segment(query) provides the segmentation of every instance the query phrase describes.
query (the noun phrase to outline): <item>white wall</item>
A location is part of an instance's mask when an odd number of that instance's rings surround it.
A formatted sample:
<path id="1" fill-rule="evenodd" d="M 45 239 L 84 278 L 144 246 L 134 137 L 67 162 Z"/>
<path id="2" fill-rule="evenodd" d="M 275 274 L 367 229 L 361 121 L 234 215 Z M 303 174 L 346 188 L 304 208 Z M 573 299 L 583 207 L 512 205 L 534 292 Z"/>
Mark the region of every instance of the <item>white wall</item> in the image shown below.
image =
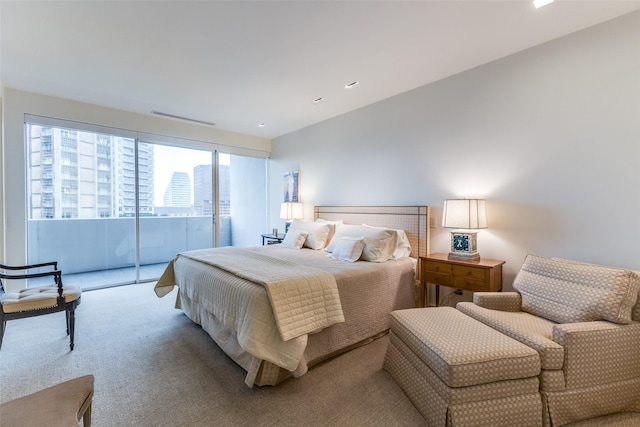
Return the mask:
<path id="1" fill-rule="evenodd" d="M 26 211 L 24 127 L 24 114 L 31 114 L 147 133 L 188 139 L 221 146 L 234 147 L 239 150 L 269 152 L 271 147 L 271 141 L 267 139 L 225 131 L 205 126 L 192 124 L 164 118 L 132 113 L 74 101 L 26 92 L 5 87 L 2 99 L 3 103 L 2 115 L 3 127 L 2 151 L 0 155 L 2 192 L 4 207 L 0 212 L 1 219 L 4 225 L 3 253 L 5 263 L 17 265 L 23 264 L 26 259 Z"/>
<path id="2" fill-rule="evenodd" d="M 271 227 L 281 226 L 277 214 L 282 192 L 282 176 L 286 171 L 301 169 L 301 200 L 305 205 L 305 218 L 312 219 L 313 205 L 371 205 L 426 204 L 432 206 L 439 225 L 432 233 L 431 252 L 449 252 L 449 232 L 439 227 L 444 198 L 487 198 L 489 228 L 480 232 L 479 247 L 482 257 L 506 260 L 504 283 L 508 291 L 526 253 L 569 258 L 640 270 L 640 13 L 636 12 L 397 96 L 273 140 L 269 208 Z M 368 90 L 365 78 L 356 90 Z"/>

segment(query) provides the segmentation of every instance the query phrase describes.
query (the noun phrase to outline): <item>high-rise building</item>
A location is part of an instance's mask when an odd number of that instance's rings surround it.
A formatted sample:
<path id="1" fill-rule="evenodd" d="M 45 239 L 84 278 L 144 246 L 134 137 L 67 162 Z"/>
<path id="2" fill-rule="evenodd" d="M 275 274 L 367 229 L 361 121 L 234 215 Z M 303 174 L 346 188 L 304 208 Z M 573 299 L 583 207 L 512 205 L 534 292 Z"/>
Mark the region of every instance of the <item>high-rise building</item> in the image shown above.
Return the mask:
<path id="1" fill-rule="evenodd" d="M 213 215 L 212 167 L 209 163 L 208 165 L 201 165 L 194 167 L 193 171 L 194 181 L 194 215 Z M 226 216 L 230 215 L 230 165 L 219 165 L 219 211 L 221 216 Z"/>
<path id="2" fill-rule="evenodd" d="M 164 194 L 163 203 L 165 207 L 191 207 L 191 189 L 190 178 L 186 172 L 173 172 L 172 176 Z"/>
<path id="3" fill-rule="evenodd" d="M 115 204 L 118 210 L 118 217 L 135 217 L 135 140 L 129 138 L 111 137 L 114 154 L 113 164 L 116 172 L 113 176 L 114 182 L 112 194 L 116 197 Z M 154 165 L 153 144 L 138 143 L 138 187 L 139 211 L 141 216 L 148 216 L 154 214 Z"/>
<path id="4" fill-rule="evenodd" d="M 230 165 L 219 165 L 219 214 L 222 216 L 226 216 L 230 215 L 231 202 L 230 179 Z"/>
<path id="5" fill-rule="evenodd" d="M 135 140 L 111 135 L 47 126 L 29 124 L 27 128 L 29 151 L 28 179 L 29 191 L 29 219 L 66 218 L 100 218 L 134 216 L 136 207 L 135 188 Z M 153 167 L 153 145 L 140 143 L 138 147 L 139 153 L 138 169 L 139 175 L 139 208 L 142 215 L 153 214 Z"/>
<path id="6" fill-rule="evenodd" d="M 212 175 L 212 164 L 207 164 L 205 165 L 199 165 L 194 167 L 193 172 L 194 181 L 193 186 L 194 194 L 194 215 L 204 216 L 208 216 L 212 215 L 213 211 Z"/>
<path id="7" fill-rule="evenodd" d="M 154 213 L 154 144 L 140 143 L 139 141 L 138 146 L 138 190 L 139 210 L 140 216 L 153 215 Z"/>

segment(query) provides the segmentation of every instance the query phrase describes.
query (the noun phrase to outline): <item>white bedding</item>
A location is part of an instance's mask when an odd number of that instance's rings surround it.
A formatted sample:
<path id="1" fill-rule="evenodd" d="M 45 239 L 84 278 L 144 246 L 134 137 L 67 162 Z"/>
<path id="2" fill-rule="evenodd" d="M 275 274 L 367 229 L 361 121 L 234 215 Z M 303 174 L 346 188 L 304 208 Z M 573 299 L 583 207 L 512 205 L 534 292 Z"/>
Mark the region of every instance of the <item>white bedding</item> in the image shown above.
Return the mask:
<path id="1" fill-rule="evenodd" d="M 249 281 L 262 285 L 266 289 L 280 335 L 284 341 L 312 332 L 321 330 L 326 327 L 344 320 L 335 278 L 330 274 L 322 270 L 268 255 L 254 249 L 226 247 L 215 249 L 208 249 L 192 251 L 179 255 L 217 267 Z"/>
<path id="2" fill-rule="evenodd" d="M 180 288 L 180 293 L 190 301 L 201 306 L 226 328 L 236 333 L 238 343 L 242 349 L 259 359 L 267 361 L 292 372 L 297 370 L 302 374 L 306 369 L 306 361 L 303 356 L 308 340 L 307 333 L 285 340 L 279 332 L 267 291 L 264 286 L 192 257 L 179 256 L 170 264 L 156 287 L 156 293 L 161 296 L 169 292 L 173 283 Z M 395 306 L 397 279 L 390 279 L 399 275 L 398 270 L 408 271 L 412 277 L 413 260 L 406 259 L 384 263 L 357 262 L 349 263 L 329 258 L 325 252 L 307 249 L 297 250 L 272 245 L 244 250 L 258 255 L 272 257 L 283 266 L 298 265 L 322 270 L 335 278 L 341 291 L 340 299 L 344 299 L 349 288 L 358 289 L 357 294 L 347 296 L 350 306 L 358 306 L 357 312 L 377 311 L 381 304 L 385 306 Z M 380 321 L 366 322 L 373 335 L 385 329 L 389 309 L 384 308 L 385 315 Z M 358 337 L 350 333 L 349 318 L 346 323 L 337 323 L 346 340 L 354 340 Z M 361 290 L 371 288 L 371 295 L 378 295 L 382 290 L 384 298 L 375 297 L 371 302 L 376 308 L 368 309 L 364 303 L 369 298 Z M 382 289 L 373 288 L 374 283 L 381 283 Z M 321 328 L 308 332 L 320 332 Z M 408 285 L 413 292 L 411 280 Z M 200 323 L 198 319 L 192 318 L 195 322 Z"/>
<path id="3" fill-rule="evenodd" d="M 307 333 L 319 331 L 330 325 L 344 321 L 335 279 L 329 273 L 262 253 L 261 248 L 246 249 L 229 247 L 186 252 L 178 255 L 169 265 L 156 285 L 156 293 L 162 297 L 176 285 L 192 300 L 202 302 L 206 309 L 220 319 L 226 327 L 236 331 L 241 346 L 256 357 L 269 361 L 292 371 L 296 369 L 306 345 Z M 191 274 L 195 274 L 196 280 L 187 280 Z"/>

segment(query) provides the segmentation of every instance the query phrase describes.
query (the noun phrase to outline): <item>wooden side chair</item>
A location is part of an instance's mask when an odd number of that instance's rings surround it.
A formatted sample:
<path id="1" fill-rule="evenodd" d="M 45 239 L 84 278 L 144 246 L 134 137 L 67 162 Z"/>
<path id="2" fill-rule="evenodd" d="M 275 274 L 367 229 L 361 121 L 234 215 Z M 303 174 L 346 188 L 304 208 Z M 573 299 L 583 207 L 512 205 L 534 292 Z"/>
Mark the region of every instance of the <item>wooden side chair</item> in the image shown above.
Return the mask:
<path id="1" fill-rule="evenodd" d="M 8 402 L 0 403 L 0 427 L 14 427 L 18 426 L 41 427 L 61 427 L 78 426 L 81 419 L 84 427 L 91 427 L 91 418 L 92 400 L 94 392 L 94 375 L 88 375 L 70 380 Z"/>
<path id="2" fill-rule="evenodd" d="M 22 266 L 9 266 L 0 264 L 0 349 L 6 326 L 6 321 L 54 313 L 62 311 L 66 311 L 67 334 L 70 338 L 70 349 L 74 350 L 75 309 L 81 302 L 81 290 L 79 286 L 63 285 L 61 271 L 57 269 L 57 262 L 44 263 Z M 54 284 L 9 291 L 5 290 L 3 281 L 10 280 L 30 279 L 51 276 Z M 43 268 L 53 270 L 51 271 L 28 273 L 30 269 Z M 9 274 L 17 271 L 26 271 L 20 274 Z"/>

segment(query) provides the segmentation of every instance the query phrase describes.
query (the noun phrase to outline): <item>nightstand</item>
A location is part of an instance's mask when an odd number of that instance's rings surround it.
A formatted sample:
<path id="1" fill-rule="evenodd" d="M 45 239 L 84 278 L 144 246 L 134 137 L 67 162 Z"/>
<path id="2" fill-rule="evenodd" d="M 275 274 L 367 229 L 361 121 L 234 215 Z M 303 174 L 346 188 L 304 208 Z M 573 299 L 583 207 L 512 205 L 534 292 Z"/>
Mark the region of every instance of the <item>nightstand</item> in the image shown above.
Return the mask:
<path id="1" fill-rule="evenodd" d="M 439 287 L 444 286 L 474 292 L 493 292 L 502 290 L 502 266 L 506 261 L 487 259 L 481 259 L 477 261 L 468 261 L 449 259 L 447 254 L 434 253 L 424 257 L 420 257 L 421 280 L 420 291 L 420 306 L 426 306 L 425 300 L 427 285 L 431 284 L 435 285 L 435 291 L 436 307 L 439 303 Z"/>
<path id="2" fill-rule="evenodd" d="M 284 240 L 285 236 L 286 235 L 277 235 L 277 236 L 273 234 L 262 234 L 262 242 L 263 246 L 266 245 L 278 244 L 280 243 Z"/>

